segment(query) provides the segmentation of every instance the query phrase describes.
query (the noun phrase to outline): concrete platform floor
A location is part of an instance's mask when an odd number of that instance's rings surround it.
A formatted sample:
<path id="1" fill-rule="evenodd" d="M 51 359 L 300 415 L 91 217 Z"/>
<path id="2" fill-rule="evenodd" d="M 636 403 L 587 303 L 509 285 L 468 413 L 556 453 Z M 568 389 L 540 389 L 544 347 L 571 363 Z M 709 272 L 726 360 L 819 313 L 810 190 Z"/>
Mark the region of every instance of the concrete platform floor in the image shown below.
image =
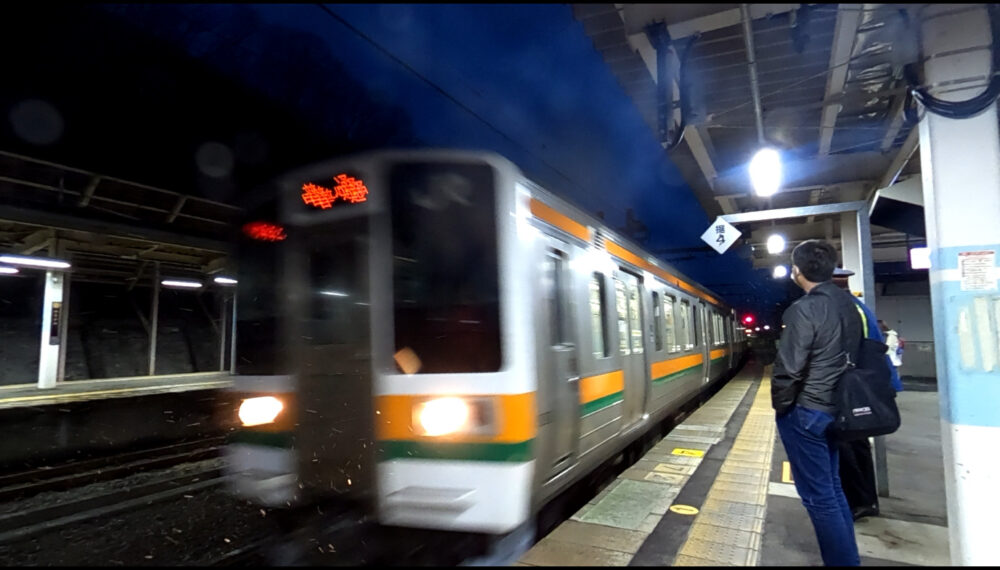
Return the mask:
<path id="1" fill-rule="evenodd" d="M 886 437 L 890 497 L 880 497 L 881 516 L 862 519 L 855 523 L 855 532 L 863 565 L 918 565 L 925 566 L 950 565 L 945 489 L 937 392 L 908 390 L 896 396 L 903 422 L 899 431 Z M 820 555 L 813 528 L 793 485 L 781 482 L 782 463 L 787 460 L 781 440 L 776 436 L 767 511 L 760 564 L 768 566 L 820 565 Z"/>
<path id="2" fill-rule="evenodd" d="M 769 395 L 769 368 L 762 374 L 750 366 L 587 505 L 522 556 L 516 566 L 626 566 L 665 565 L 688 566 L 813 566 L 822 564 L 812 524 L 791 482 L 784 476 L 782 466 L 787 459 L 776 430 Z M 863 565 L 918 565 L 927 566 L 950 565 L 937 392 L 925 389 L 900 392 L 898 400 L 903 422 L 899 432 L 886 437 L 891 496 L 881 499 L 881 516 L 857 521 L 855 530 Z"/>

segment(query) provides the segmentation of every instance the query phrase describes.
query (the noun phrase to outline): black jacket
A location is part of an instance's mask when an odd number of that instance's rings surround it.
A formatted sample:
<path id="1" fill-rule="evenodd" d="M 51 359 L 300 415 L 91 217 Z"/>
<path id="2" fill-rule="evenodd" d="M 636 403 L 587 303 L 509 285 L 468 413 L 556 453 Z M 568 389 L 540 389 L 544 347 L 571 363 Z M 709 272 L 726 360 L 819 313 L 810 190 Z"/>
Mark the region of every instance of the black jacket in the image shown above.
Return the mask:
<path id="1" fill-rule="evenodd" d="M 845 300 L 853 304 L 848 293 L 828 281 L 818 285 L 791 305 L 782 316 L 784 327 L 772 376 L 772 406 L 780 416 L 795 404 L 836 415 L 834 395 L 840 376 L 846 368 L 847 359 L 841 335 L 840 312 Z M 862 321 L 856 310 L 848 310 L 846 324 L 847 346 L 856 347 L 861 341 Z"/>

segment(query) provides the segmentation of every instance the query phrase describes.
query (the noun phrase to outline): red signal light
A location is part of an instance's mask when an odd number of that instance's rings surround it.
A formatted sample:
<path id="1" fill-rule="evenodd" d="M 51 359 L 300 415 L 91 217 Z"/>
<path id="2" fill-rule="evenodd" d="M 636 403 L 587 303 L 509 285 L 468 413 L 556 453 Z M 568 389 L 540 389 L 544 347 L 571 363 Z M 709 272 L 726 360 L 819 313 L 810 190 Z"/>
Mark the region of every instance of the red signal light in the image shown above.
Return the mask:
<path id="1" fill-rule="evenodd" d="M 754 321 L 754 317 L 751 315 L 746 315 L 742 321 L 746 324 L 752 324 Z"/>
<path id="2" fill-rule="evenodd" d="M 242 229 L 245 235 L 252 239 L 260 241 L 274 242 L 286 240 L 287 236 L 283 227 L 276 224 L 260 221 L 254 221 L 244 225 Z"/>

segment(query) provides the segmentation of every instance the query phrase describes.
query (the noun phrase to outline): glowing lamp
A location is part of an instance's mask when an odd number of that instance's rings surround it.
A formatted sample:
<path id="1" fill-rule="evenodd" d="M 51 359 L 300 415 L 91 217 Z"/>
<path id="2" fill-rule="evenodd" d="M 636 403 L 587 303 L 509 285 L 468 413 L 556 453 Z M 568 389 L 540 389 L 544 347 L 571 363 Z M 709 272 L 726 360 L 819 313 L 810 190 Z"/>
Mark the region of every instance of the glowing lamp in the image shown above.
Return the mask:
<path id="1" fill-rule="evenodd" d="M 776 193 L 780 186 L 782 173 L 779 153 L 774 148 L 763 148 L 757 152 L 750 162 L 749 169 L 750 178 L 755 192 L 758 196 L 767 197 Z"/>

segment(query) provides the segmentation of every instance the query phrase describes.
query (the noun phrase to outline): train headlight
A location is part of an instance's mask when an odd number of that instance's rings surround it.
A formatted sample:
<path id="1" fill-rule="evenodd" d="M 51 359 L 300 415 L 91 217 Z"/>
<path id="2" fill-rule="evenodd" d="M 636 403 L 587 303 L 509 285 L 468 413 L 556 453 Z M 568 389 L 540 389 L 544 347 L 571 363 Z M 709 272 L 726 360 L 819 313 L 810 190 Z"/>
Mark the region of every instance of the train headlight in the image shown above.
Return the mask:
<path id="1" fill-rule="evenodd" d="M 279 399 L 272 396 L 256 397 L 243 400 L 238 411 L 238 415 L 244 427 L 273 423 L 284 407 L 283 403 Z"/>
<path id="2" fill-rule="evenodd" d="M 417 426 L 423 429 L 423 435 L 436 436 L 445 435 L 465 430 L 468 426 L 472 415 L 469 403 L 460 398 L 452 397 L 447 397 L 426 401 L 418 405 L 414 411 Z"/>

